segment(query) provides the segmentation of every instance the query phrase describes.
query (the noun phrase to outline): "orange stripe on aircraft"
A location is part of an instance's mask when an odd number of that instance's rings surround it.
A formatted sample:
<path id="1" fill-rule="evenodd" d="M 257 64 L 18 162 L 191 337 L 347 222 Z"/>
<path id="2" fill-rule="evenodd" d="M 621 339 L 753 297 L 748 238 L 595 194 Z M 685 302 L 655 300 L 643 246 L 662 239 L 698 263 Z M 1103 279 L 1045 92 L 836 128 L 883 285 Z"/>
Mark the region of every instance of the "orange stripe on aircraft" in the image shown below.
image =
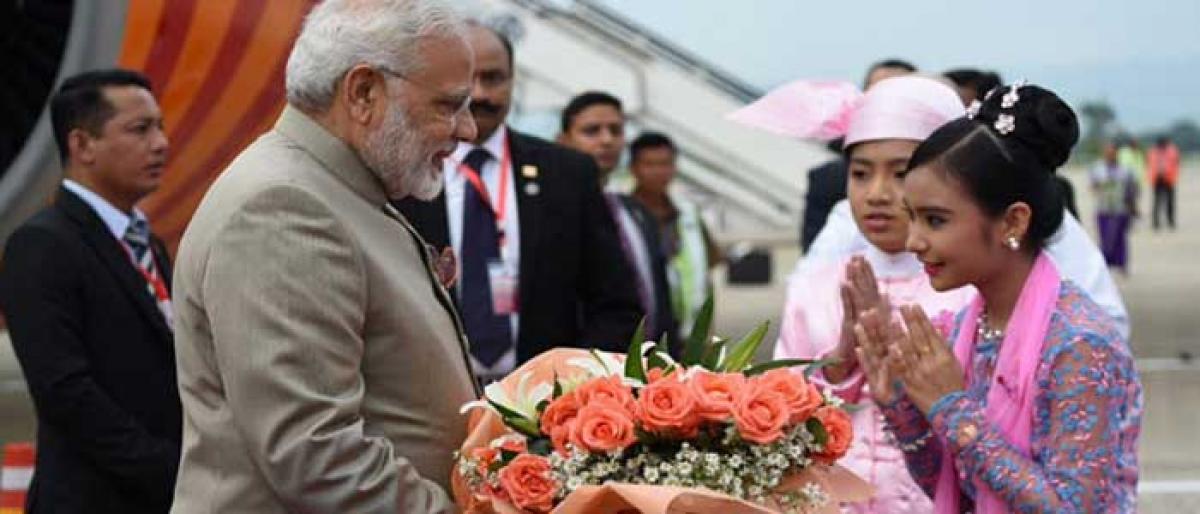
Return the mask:
<path id="1" fill-rule="evenodd" d="M 222 146 L 205 162 L 201 165 L 200 170 L 216 170 L 210 175 L 195 174 L 188 177 L 188 184 L 176 190 L 170 213 L 156 230 L 161 232 L 160 236 L 165 238 L 173 254 L 190 218 L 219 172 L 243 150 L 247 144 L 271 128 L 283 107 L 285 94 L 283 85 L 287 55 L 283 54 L 275 67 L 276 71 L 271 78 L 272 86 L 263 90 L 239 123 L 238 129 L 234 131 Z"/>
<path id="2" fill-rule="evenodd" d="M 165 232 L 168 225 L 176 224 L 176 211 L 181 211 L 184 220 L 190 219 L 192 209 L 178 206 L 178 197 L 191 189 L 198 187 L 205 191 L 208 181 L 196 186 L 197 178 L 215 174 L 216 170 L 203 169 L 202 164 L 231 130 L 238 111 L 247 108 L 238 102 L 250 103 L 258 86 L 246 82 L 255 77 L 235 77 L 239 64 L 264 43 L 255 39 L 258 27 L 273 24 L 264 13 L 270 4 L 269 0 L 236 0 L 238 15 L 230 18 L 223 39 L 211 41 L 217 45 L 216 56 L 190 102 L 191 106 L 172 130 L 171 140 L 181 144 L 174 146 L 167 167 L 167 173 L 159 190 L 146 200 L 145 210 L 155 221 L 156 229 Z M 167 239 L 168 245 L 174 244 L 173 240 Z"/>
<path id="3" fill-rule="evenodd" d="M 203 194 L 224 166 L 257 135 L 264 122 L 255 118 L 274 117 L 282 103 L 282 68 L 304 15 L 312 4 L 307 0 L 270 1 L 248 0 L 243 2 L 222 43 L 222 47 L 192 107 L 181 122 L 174 141 L 182 145 L 175 147 L 163 187 L 147 201 L 146 209 L 155 219 L 156 228 L 174 245 Z M 232 61 L 225 61 L 228 54 L 236 56 Z M 263 11 L 248 15 L 259 8 Z M 197 108 L 208 107 L 202 112 Z"/>
<path id="4" fill-rule="evenodd" d="M 118 61 L 119 66 L 130 69 L 144 69 L 151 49 L 155 42 L 157 31 L 165 6 L 166 0 L 130 0 L 128 5 L 122 49 Z"/>
<path id="5" fill-rule="evenodd" d="M 160 104 L 164 112 L 164 121 L 170 137 L 178 142 L 177 130 L 182 119 L 194 105 L 195 100 L 221 51 L 229 51 L 221 45 L 232 24 L 231 19 L 242 14 L 237 12 L 238 2 L 230 1 L 206 2 L 205 8 L 197 10 L 192 17 L 182 49 L 171 75 L 169 88 L 163 90 L 160 96 Z M 196 107 L 207 110 L 208 106 L 201 105 Z"/>
<path id="6" fill-rule="evenodd" d="M 164 13 L 159 19 L 155 36 L 156 40 L 150 51 L 143 70 L 159 91 L 164 91 L 169 88 L 172 72 L 181 50 L 193 14 L 197 7 L 196 0 L 168 0 Z"/>

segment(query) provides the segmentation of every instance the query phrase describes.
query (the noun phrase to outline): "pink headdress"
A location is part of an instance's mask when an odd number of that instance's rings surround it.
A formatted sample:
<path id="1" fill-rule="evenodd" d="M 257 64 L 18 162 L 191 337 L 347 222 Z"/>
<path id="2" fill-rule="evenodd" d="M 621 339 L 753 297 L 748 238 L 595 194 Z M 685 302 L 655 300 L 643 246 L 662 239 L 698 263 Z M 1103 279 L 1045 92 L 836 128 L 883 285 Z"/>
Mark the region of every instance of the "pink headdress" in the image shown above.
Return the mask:
<path id="1" fill-rule="evenodd" d="M 865 141 L 888 139 L 924 140 L 938 127 L 965 114 L 965 110 L 957 93 L 947 85 L 935 79 L 916 75 L 910 75 L 881 80 L 864 94 L 848 82 L 824 81 L 796 81 L 777 88 L 753 103 L 729 115 L 729 120 L 794 138 L 828 140 L 844 137 L 846 146 Z"/>

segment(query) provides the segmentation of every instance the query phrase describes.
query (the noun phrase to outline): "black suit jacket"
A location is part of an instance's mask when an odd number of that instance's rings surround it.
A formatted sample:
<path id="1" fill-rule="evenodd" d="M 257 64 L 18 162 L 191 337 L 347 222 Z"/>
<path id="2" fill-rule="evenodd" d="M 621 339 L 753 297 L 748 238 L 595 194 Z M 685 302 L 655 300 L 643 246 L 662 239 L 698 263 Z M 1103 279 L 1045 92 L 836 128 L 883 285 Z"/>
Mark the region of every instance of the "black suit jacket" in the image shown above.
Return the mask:
<path id="1" fill-rule="evenodd" d="M 847 162 L 844 158 L 840 157 L 808 170 L 807 177 L 808 183 L 805 201 L 801 234 L 801 242 L 802 250 L 806 251 L 820 232 L 827 220 L 828 216 L 836 204 L 847 197 L 846 191 L 848 178 Z"/>
<path id="2" fill-rule="evenodd" d="M 124 249 L 93 210 L 75 194 L 61 189 L 56 204 L 40 211 L 9 238 L 0 273 L 0 306 L 8 321 L 11 339 L 35 405 L 38 418 L 36 469 L 27 500 L 28 512 L 110 512 L 133 513 L 167 512 L 172 498 L 181 438 L 181 410 L 177 388 L 172 334 L 139 272 Z M 170 270 L 165 247 L 155 238 L 156 263 L 169 284 Z"/>
<path id="3" fill-rule="evenodd" d="M 621 250 L 614 223 L 599 189 L 596 166 L 593 159 L 585 155 L 508 129 L 520 229 L 520 273 L 519 280 L 520 324 L 517 340 L 517 361 L 523 362 L 550 348 L 562 346 L 585 347 L 624 352 L 641 316 L 634 278 Z M 407 199 L 395 204 L 431 245 L 439 250 L 450 245 L 445 194 L 430 202 Z M 536 177 L 527 176 L 523 171 L 528 166 L 537 167 Z"/>
<path id="4" fill-rule="evenodd" d="M 669 262 L 660 232 L 660 226 L 654 216 L 641 202 L 629 195 L 618 195 L 618 199 L 638 225 L 649 256 L 649 263 L 654 290 L 654 308 L 657 314 L 657 319 L 646 319 L 646 339 L 661 342 L 664 335 L 669 339 L 670 353 L 678 358 L 682 352 L 682 340 L 678 331 L 678 323 L 674 316 L 667 273 Z"/>

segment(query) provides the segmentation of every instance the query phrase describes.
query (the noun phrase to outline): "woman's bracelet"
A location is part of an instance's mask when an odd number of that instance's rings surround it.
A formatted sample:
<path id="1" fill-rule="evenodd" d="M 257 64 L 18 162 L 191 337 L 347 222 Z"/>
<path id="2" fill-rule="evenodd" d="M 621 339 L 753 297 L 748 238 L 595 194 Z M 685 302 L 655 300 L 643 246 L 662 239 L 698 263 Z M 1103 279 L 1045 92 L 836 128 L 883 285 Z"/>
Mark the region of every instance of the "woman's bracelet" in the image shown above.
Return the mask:
<path id="1" fill-rule="evenodd" d="M 910 441 L 905 442 L 896 437 L 891 423 L 886 420 L 886 417 L 881 416 L 886 427 L 885 434 L 889 443 L 906 453 L 911 453 L 919 451 L 927 445 L 928 441 L 933 435 L 933 430 L 927 430 L 920 436 Z"/>

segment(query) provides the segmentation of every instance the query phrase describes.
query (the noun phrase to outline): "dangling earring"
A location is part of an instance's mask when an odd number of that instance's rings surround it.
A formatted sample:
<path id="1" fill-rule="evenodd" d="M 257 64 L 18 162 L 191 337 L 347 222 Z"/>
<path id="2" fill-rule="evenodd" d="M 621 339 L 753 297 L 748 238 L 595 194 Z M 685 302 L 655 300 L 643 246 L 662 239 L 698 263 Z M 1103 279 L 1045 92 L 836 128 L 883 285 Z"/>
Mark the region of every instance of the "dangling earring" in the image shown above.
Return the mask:
<path id="1" fill-rule="evenodd" d="M 1005 243 L 1011 251 L 1018 251 L 1020 248 L 1020 243 L 1016 236 L 1009 236 L 1005 241 Z"/>

